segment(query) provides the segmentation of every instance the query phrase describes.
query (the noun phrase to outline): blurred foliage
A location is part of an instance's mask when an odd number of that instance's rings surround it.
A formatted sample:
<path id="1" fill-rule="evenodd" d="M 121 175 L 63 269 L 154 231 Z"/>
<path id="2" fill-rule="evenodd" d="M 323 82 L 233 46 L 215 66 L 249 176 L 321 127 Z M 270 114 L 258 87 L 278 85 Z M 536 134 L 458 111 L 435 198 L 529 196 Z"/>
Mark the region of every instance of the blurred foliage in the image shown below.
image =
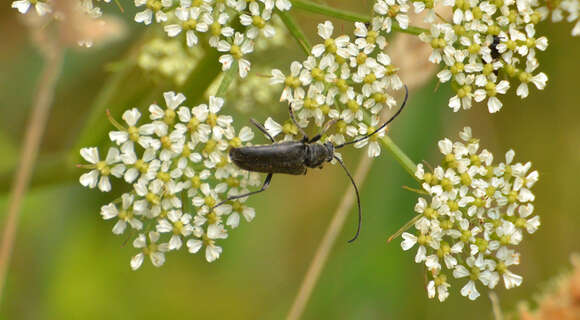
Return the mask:
<path id="1" fill-rule="evenodd" d="M 275 176 L 268 192 L 248 200 L 257 208 L 257 219 L 235 230 L 224 244 L 224 255 L 216 262 L 208 264 L 201 255 L 172 254 L 162 268 L 156 269 L 148 264 L 136 273 L 129 269 L 129 260 L 135 251 L 129 246 L 123 246 L 124 238 L 111 235 L 112 224 L 101 219 L 98 209 L 112 197 L 82 188 L 76 180 L 80 172 L 69 162 L 56 161 L 64 174 L 50 175 L 32 188 L 23 206 L 21 223 L 0 315 L 2 319 L 130 319 L 186 318 L 197 319 L 279 319 L 285 317 L 316 247 L 343 193 L 351 188 L 340 167 L 310 171 L 307 177 Z M 522 287 L 497 293 L 504 310 L 514 309 L 518 301 L 531 298 L 531 293 L 566 266 L 570 252 L 580 250 L 577 231 L 580 226 L 580 210 L 577 204 L 580 155 L 580 144 L 578 72 L 580 68 L 580 39 L 570 37 L 568 24 L 545 24 L 539 31 L 550 39 L 549 51 L 539 54 L 542 70 L 550 76 L 545 91 L 531 90 L 531 97 L 523 101 L 513 95 L 506 98 L 501 112 L 490 116 L 484 106 L 455 114 L 446 106 L 450 91 L 443 85 L 434 93 L 435 81 L 411 95 L 409 108 L 391 128 L 393 139 L 416 161 L 437 161 L 437 141 L 445 136 L 454 135 L 462 126 L 471 125 L 484 146 L 500 158 L 510 148 L 515 148 L 517 161 L 531 160 L 542 176 L 535 188 L 537 213 L 541 214 L 542 228 L 524 243 L 521 265 L 514 270 L 525 277 Z M 422 268 L 413 263 L 413 253 L 401 252 L 398 239 L 388 245 L 385 240 L 412 216 L 416 195 L 402 189 L 402 185 L 414 186 L 414 181 L 386 154 L 374 163 L 372 173 L 362 188 L 364 223 L 360 239 L 352 244 L 345 243 L 355 228 L 355 213 L 351 215 L 305 311 L 304 319 L 374 319 L 457 318 L 488 319 L 492 317 L 489 299 L 484 296 L 472 303 L 458 294 L 459 286 L 444 304 L 427 299 Z M 105 108 L 120 114 L 123 108 L 148 106 L 168 85 L 161 87 L 134 70 L 119 82 L 121 86 L 113 89 L 111 104 L 102 105 L 96 114 L 93 108 L 102 98 L 102 89 L 112 82 L 117 74 L 107 72 L 107 64 L 120 61 L 131 64 L 129 50 L 143 34 L 143 27 L 129 22 L 132 13 L 126 13 L 132 32 L 128 38 L 109 47 L 90 50 L 69 50 L 42 148 L 39 166 L 78 151 L 75 146 L 80 136 L 87 133 L 96 144 L 111 127 L 103 121 Z M 26 30 L 18 21 L 16 11 L 4 4 L 0 9 L 0 29 L 4 37 L 0 56 L 0 176 L 2 180 L 0 211 L 5 212 L 8 190 L 42 62 L 28 40 Z M 288 41 L 286 49 L 275 52 L 276 60 L 267 55 L 254 57 L 255 64 L 274 60 L 273 67 L 287 69 L 287 62 L 303 57 L 294 42 Z M 212 75 L 203 70 L 183 88 L 190 105 L 199 102 L 202 97 L 192 95 L 200 81 L 212 81 L 218 75 L 215 63 Z M 251 115 L 259 120 L 270 116 L 284 120 L 286 109 L 276 103 L 273 107 L 256 111 Z M 313 30 L 322 17 L 297 13 L 298 20 L 313 40 Z M 350 149 L 345 155 L 347 165 L 354 169 L 361 153 Z M 362 11 L 360 4 L 344 0 L 331 3 L 346 9 Z M 248 114 L 235 117 L 239 124 L 245 124 Z M 225 103 L 234 114 L 233 100 Z"/>

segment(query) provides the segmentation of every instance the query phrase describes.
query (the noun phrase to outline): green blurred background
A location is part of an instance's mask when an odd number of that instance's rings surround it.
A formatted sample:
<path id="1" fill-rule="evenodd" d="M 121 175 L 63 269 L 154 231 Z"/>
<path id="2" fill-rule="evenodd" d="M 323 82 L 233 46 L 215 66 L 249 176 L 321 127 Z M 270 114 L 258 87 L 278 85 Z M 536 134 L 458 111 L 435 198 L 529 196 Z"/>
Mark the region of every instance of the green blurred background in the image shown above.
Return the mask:
<path id="1" fill-rule="evenodd" d="M 129 260 L 135 251 L 129 246 L 121 247 L 124 239 L 111 234 L 112 223 L 100 219 L 99 210 L 112 196 L 81 188 L 77 181 L 81 171 L 58 160 L 58 154 L 70 152 L 86 123 L 87 116 L 102 87 L 112 79 L 104 65 L 123 59 L 132 44 L 130 39 L 138 39 L 145 28 L 129 21 L 132 14 L 127 12 L 130 33 L 126 39 L 107 47 L 88 51 L 68 51 L 39 160 L 52 173 L 37 179 L 24 202 L 13 258 L 0 311 L 1 319 L 148 319 L 171 318 L 204 319 L 280 319 L 286 315 L 316 248 L 342 195 L 350 186 L 343 172 L 331 166 L 321 170 L 311 170 L 307 177 L 275 176 L 269 192 L 248 200 L 258 210 L 256 219 L 230 233 L 230 238 L 221 243 L 225 251 L 218 261 L 209 265 L 200 254 L 171 253 L 163 267 L 157 270 L 148 263 L 137 272 L 130 271 Z M 577 230 L 580 226 L 579 188 L 580 174 L 580 89 L 580 39 L 569 36 L 571 24 L 547 24 L 540 26 L 540 33 L 549 36 L 550 44 L 547 52 L 539 54 L 542 70 L 549 75 L 549 83 L 544 91 L 532 90 L 529 98 L 520 101 L 513 88 L 499 114 L 489 115 L 485 106 L 454 114 L 446 105 L 451 90 L 444 85 L 434 94 L 435 80 L 412 94 L 408 108 L 391 130 L 392 138 L 416 161 L 426 160 L 433 163 L 439 160 L 436 142 L 446 136 L 455 138 L 459 128 L 471 125 L 483 144 L 499 158 L 510 148 L 514 148 L 519 161 L 531 161 L 542 177 L 533 190 L 536 195 L 536 212 L 541 215 L 542 225 L 537 233 L 527 237 L 521 249 L 521 265 L 514 270 L 525 278 L 522 286 L 508 291 L 497 289 L 503 311 L 514 310 L 518 302 L 531 299 L 552 278 L 569 267 L 569 254 L 580 249 Z M 303 319 L 389 319 L 492 318 L 489 299 L 484 295 L 474 302 L 460 296 L 458 282 L 452 289 L 453 293 L 444 304 L 426 298 L 423 268 L 413 262 L 414 253 L 401 251 L 398 240 L 387 245 L 386 238 L 412 217 L 416 196 L 400 187 L 415 183 L 387 153 L 374 163 L 370 176 L 362 187 L 364 221 L 361 238 L 352 244 L 345 243 L 357 226 L 353 210 L 304 313 Z M 0 8 L 0 32 L 3 36 L 0 54 L 0 190 L 0 212 L 5 215 L 9 188 L 42 62 L 38 53 L 30 44 L 26 30 L 7 0 Z M 134 74 L 135 82 L 143 81 L 142 86 L 123 82 L 135 89 L 110 107 L 120 113 L 123 108 L 145 105 L 160 97 L 147 93 L 153 83 Z M 277 58 L 253 56 L 256 66 L 266 60 L 276 60 L 275 67 L 287 70 L 287 61 L 303 58 L 294 41 L 288 41 L 288 46 L 277 52 Z M 312 40 L 314 27 L 324 17 L 293 12 Z M 271 107 L 254 111 L 253 117 L 264 119 L 269 115 L 284 120 L 285 107 L 276 104 Z M 343 0 L 329 3 L 338 7 L 365 12 L 359 3 Z M 350 151 L 344 156 L 350 168 L 355 168 L 360 152 Z M 230 101 L 227 112 L 236 114 Z M 343 23 L 346 31 L 351 23 Z M 107 127 L 93 130 L 111 130 Z"/>

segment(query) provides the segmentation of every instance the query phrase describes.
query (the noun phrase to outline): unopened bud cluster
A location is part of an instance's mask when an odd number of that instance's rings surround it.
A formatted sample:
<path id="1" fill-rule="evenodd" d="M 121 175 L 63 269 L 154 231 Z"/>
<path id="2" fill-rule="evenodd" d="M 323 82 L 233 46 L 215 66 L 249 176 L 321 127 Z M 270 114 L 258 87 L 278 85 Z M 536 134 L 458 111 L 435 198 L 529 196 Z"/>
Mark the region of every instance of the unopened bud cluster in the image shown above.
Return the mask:
<path id="1" fill-rule="evenodd" d="M 511 150 L 506 153 L 504 162 L 494 163 L 493 155 L 485 149 L 479 151 L 479 141 L 471 136 L 471 129 L 467 127 L 460 134 L 461 141 L 453 142 L 447 138 L 439 142 L 439 148 L 444 157 L 441 165 L 436 167 L 432 172 L 426 172 L 423 165 L 418 166 L 416 176 L 421 182 L 427 198 L 420 197 L 415 207 L 418 214 L 414 221 L 415 233 L 404 232 L 401 246 L 405 251 L 417 246 L 415 262 L 425 265 L 428 277 L 427 291 L 430 298 L 437 296 L 440 301 L 444 301 L 449 295 L 449 289 L 454 278 L 462 286 L 460 293 L 473 301 L 480 295 L 478 287 L 484 286 L 493 289 L 502 279 L 505 288 L 509 289 L 521 285 L 523 278 L 513 272 L 514 266 L 519 264 L 520 256 L 516 249 L 523 239 L 525 233 L 534 233 L 540 225 L 540 217 L 534 214 L 534 196 L 531 189 L 538 179 L 538 171 L 531 171 L 531 163 L 513 163 L 515 153 Z"/>
<path id="2" fill-rule="evenodd" d="M 230 196 L 248 192 L 248 187 L 259 184 L 258 176 L 239 169 L 231 163 L 227 153 L 230 148 L 244 146 L 254 135 L 249 127 L 243 127 L 238 134 L 232 126 L 233 117 L 219 114 L 224 102 L 222 98 L 210 97 L 209 104 L 202 104 L 192 108 L 182 105 L 186 98 L 181 93 L 165 92 L 165 108 L 155 104 L 149 106 L 148 119 L 143 119 L 140 111 L 134 108 L 123 112 L 124 124 L 111 119 L 117 130 L 109 132 L 109 138 L 116 145 L 109 148 L 104 159 L 100 156 L 97 148 L 81 148 L 81 155 L 89 164 L 79 166 L 91 170 L 80 177 L 80 184 L 106 192 L 111 191 L 110 178 L 116 178 L 130 185 L 130 190 L 100 209 L 103 219 L 114 221 L 113 234 L 134 238 L 132 245 L 140 251 L 131 261 L 131 266 L 134 270 L 140 267 L 145 257 L 149 257 L 154 266 L 161 266 L 165 260 L 165 253 L 185 247 L 190 253 L 196 253 L 205 247 L 205 257 L 208 262 L 216 260 L 223 251 L 217 242 L 228 237 L 228 230 L 238 226 L 242 217 L 249 222 L 254 218 L 255 211 L 244 204 L 245 199 L 230 201 L 216 208 L 216 204 Z"/>

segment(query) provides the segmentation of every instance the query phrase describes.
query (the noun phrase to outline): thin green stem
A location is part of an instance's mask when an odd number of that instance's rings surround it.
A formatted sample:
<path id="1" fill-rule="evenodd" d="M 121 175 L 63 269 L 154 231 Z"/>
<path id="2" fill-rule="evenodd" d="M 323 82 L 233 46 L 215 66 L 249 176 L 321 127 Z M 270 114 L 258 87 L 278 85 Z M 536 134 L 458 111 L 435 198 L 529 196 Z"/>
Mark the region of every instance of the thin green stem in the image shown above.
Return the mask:
<path id="1" fill-rule="evenodd" d="M 220 97 L 225 97 L 226 92 L 236 76 L 237 76 L 238 68 L 238 63 L 235 59 L 231 66 L 228 70 L 224 72 L 224 75 L 222 80 L 216 92 L 215 96 Z"/>
<path id="2" fill-rule="evenodd" d="M 404 232 L 410 228 L 422 217 L 423 217 L 423 214 L 419 214 L 414 217 L 398 230 L 387 239 L 387 243 L 389 243 L 394 239 L 398 237 Z"/>
<path id="3" fill-rule="evenodd" d="M 405 29 L 401 28 L 398 24 L 399 23 L 394 22 L 392 26 L 392 29 L 399 32 L 418 36 L 423 33 L 428 33 L 429 31 L 428 29 L 420 28 L 422 27 L 409 26 Z"/>
<path id="4" fill-rule="evenodd" d="M 310 12 L 328 16 L 343 20 L 357 22 L 361 22 L 366 23 L 371 21 L 371 17 L 361 14 L 351 12 L 339 9 L 309 1 L 301 0 L 291 0 L 293 7 L 299 9 Z"/>
<path id="5" fill-rule="evenodd" d="M 281 11 L 277 10 L 277 13 L 291 34 L 296 40 L 307 55 L 310 55 L 311 47 L 306 37 L 300 27 L 296 23 L 292 17 L 289 13 L 285 11 Z"/>
<path id="6" fill-rule="evenodd" d="M 365 15 L 335 8 L 306 0 L 292 0 L 293 7 L 299 9 L 309 12 L 323 15 L 347 21 L 368 23 L 372 21 L 372 17 Z M 419 36 L 422 33 L 428 32 L 428 30 L 420 27 L 409 26 L 405 29 L 401 28 L 396 21 L 393 21 L 392 29 L 398 32 L 400 32 Z"/>
<path id="7" fill-rule="evenodd" d="M 380 139 L 380 140 L 383 145 L 391 154 L 397 161 L 412 177 L 416 179 L 415 174 L 417 167 L 415 163 L 395 144 L 389 136 L 386 135 Z"/>

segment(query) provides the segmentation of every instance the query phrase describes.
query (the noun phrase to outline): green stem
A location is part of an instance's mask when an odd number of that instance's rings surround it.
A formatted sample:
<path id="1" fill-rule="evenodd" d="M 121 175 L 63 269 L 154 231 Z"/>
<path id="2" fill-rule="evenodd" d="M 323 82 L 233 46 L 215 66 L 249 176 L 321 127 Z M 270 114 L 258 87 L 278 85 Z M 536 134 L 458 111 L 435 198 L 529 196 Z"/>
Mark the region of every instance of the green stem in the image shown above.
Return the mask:
<path id="1" fill-rule="evenodd" d="M 335 8 L 305 0 L 291 0 L 293 7 L 299 9 L 310 12 L 328 16 L 343 20 L 357 22 L 361 22 L 366 23 L 371 21 L 371 17 L 361 14 L 351 12 Z"/>
<path id="2" fill-rule="evenodd" d="M 396 31 L 409 34 L 418 36 L 423 33 L 429 33 L 429 31 L 430 30 L 419 27 L 411 26 L 410 25 L 405 29 L 401 28 L 397 22 L 393 21 L 392 29 Z"/>
<path id="3" fill-rule="evenodd" d="M 306 11 L 348 21 L 368 23 L 373 19 L 369 16 L 339 9 L 306 0 L 292 0 L 293 7 Z M 419 35 L 423 33 L 430 31 L 419 27 L 409 26 L 405 29 L 401 28 L 396 21 L 393 21 L 392 29 L 399 32 L 415 35 Z"/>
<path id="4" fill-rule="evenodd" d="M 311 46 L 308 41 L 300 27 L 296 23 L 292 17 L 287 13 L 289 12 L 281 11 L 277 10 L 276 12 L 283 22 L 291 34 L 296 40 L 300 45 L 306 54 L 310 56 Z"/>
<path id="5" fill-rule="evenodd" d="M 217 97 L 225 97 L 226 92 L 236 76 L 238 71 L 238 63 L 235 59 L 231 66 L 228 70 L 224 72 L 224 75 L 219 87 L 218 88 L 215 95 Z"/>
<path id="6" fill-rule="evenodd" d="M 384 137 L 380 138 L 380 140 L 383 145 L 391 154 L 397 161 L 412 177 L 416 179 L 415 174 L 417 167 L 415 163 L 395 144 L 389 136 L 385 135 Z"/>

